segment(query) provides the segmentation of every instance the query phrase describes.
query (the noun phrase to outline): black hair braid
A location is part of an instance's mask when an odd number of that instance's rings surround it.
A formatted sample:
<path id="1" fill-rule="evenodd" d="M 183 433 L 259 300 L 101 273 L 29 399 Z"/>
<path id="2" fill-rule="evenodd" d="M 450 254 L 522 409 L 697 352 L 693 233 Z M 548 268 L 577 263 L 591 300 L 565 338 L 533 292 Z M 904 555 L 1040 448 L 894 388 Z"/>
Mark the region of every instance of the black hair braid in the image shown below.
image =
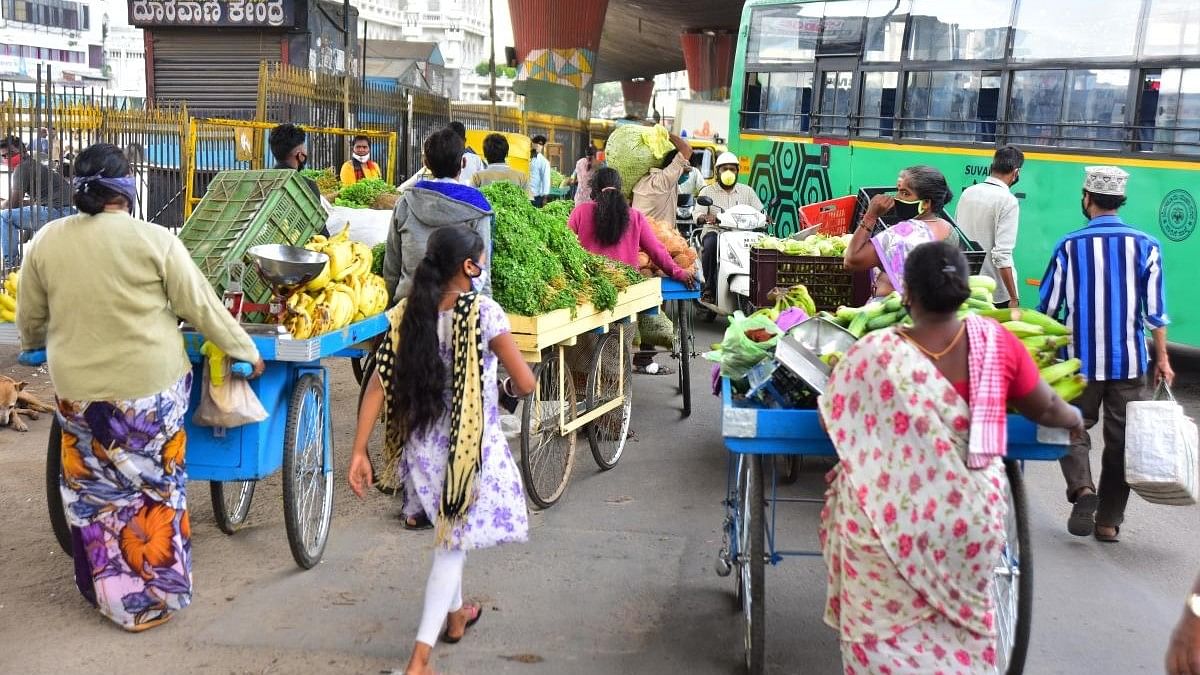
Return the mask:
<path id="1" fill-rule="evenodd" d="M 430 236 L 425 256 L 416 268 L 401 325 L 401 338 L 397 350 L 397 362 L 390 386 L 400 414 L 404 416 L 406 428 L 411 434 L 428 430 L 446 411 L 445 396 L 447 370 L 439 354 L 438 317 L 440 304 L 447 284 L 459 271 L 464 261 L 470 259 L 478 262 L 483 250 L 483 239 L 477 232 L 464 224 L 439 228 Z"/>
<path id="2" fill-rule="evenodd" d="M 969 270 L 966 258 L 957 246 L 944 240 L 922 244 L 913 249 L 905 261 L 904 269 L 905 291 L 910 301 L 914 301 L 928 311 L 938 313 L 951 313 L 957 311 L 970 296 L 968 276 Z"/>
<path id="3" fill-rule="evenodd" d="M 619 173 L 611 167 L 603 167 L 596 171 L 591 179 L 592 198 L 596 203 L 594 220 L 596 237 L 600 243 L 610 246 L 620 241 L 628 229 L 630 220 L 629 207 L 621 190 L 622 185 Z"/>

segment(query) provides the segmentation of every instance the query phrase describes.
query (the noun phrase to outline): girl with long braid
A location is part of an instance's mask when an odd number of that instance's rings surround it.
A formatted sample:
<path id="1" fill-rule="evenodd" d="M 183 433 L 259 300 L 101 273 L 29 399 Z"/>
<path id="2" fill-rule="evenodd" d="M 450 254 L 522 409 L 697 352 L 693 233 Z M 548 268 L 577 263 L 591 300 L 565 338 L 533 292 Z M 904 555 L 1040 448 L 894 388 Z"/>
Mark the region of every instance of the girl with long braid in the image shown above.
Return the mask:
<path id="1" fill-rule="evenodd" d="M 505 393 L 519 398 L 533 391 L 535 379 L 513 340 L 506 315 L 497 303 L 473 290 L 473 282 L 484 273 L 486 252 L 482 236 L 466 225 L 439 227 L 429 238 L 427 251 L 416 269 L 408 297 L 387 313 L 391 326 L 377 352 L 378 375 L 370 381 L 361 405 L 349 476 L 350 488 L 361 498 L 374 479 L 366 449 L 371 430 L 382 411 L 385 428 L 385 463 L 379 481 L 386 487 L 404 486 L 404 515 L 435 514 L 436 540 L 423 614 L 406 675 L 429 675 L 431 650 L 437 640 L 456 644 L 483 611 L 479 604 L 463 605 L 462 578 L 466 551 L 527 540 L 529 525 L 521 479 L 499 422 L 497 368 L 500 362 L 511 376 L 502 383 Z"/>

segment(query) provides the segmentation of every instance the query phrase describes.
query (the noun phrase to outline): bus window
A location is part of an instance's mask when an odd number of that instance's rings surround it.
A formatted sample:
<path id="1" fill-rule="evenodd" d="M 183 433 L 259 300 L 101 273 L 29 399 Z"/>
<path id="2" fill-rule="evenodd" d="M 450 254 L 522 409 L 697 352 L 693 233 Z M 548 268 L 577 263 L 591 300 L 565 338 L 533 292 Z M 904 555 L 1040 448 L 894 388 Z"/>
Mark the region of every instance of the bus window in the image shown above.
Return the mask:
<path id="1" fill-rule="evenodd" d="M 1123 147 L 1125 119 L 1125 107 L 1128 94 L 1130 74 L 1128 70 L 1104 70 L 1087 69 L 1067 71 L 1067 104 L 1063 120 L 1065 124 L 1062 135 L 1064 146 L 1108 150 L 1119 150 Z"/>
<path id="2" fill-rule="evenodd" d="M 989 103 L 998 97 L 1001 73 L 994 71 L 925 71 L 909 73 L 905 96 L 902 133 L 905 137 L 930 140 L 969 142 L 992 142 L 995 136 L 996 106 Z"/>
<path id="3" fill-rule="evenodd" d="M 810 128 L 810 117 L 812 101 L 813 72 L 773 72 L 757 74 L 757 81 L 762 83 L 762 97 L 759 112 L 753 113 L 744 111 L 742 118 L 746 125 L 753 121 L 759 121 L 760 126 L 746 126 L 746 128 L 756 128 L 794 133 L 807 133 Z"/>
<path id="4" fill-rule="evenodd" d="M 758 8 L 752 11 L 746 62 L 752 64 L 773 64 L 811 61 L 815 55 L 825 2 L 815 2 Z"/>
<path id="5" fill-rule="evenodd" d="M 844 0 L 846 1 L 828 3 L 823 21 L 817 53 L 824 56 L 838 55 L 859 56 L 862 47 L 864 28 L 864 18 L 868 10 L 868 0 Z"/>
<path id="6" fill-rule="evenodd" d="M 1143 70 L 1137 118 L 1137 141 L 1135 148 L 1140 151 L 1200 155 L 1200 69 Z"/>
<path id="7" fill-rule="evenodd" d="M 1143 48 L 1143 56 L 1179 56 L 1200 54 L 1200 4 L 1193 0 L 1151 0 L 1148 13 Z"/>
<path id="8" fill-rule="evenodd" d="M 1016 22 L 1013 55 L 1016 60 L 1028 60 L 1062 58 L 1132 57 L 1139 26 L 1139 14 L 1142 3 L 1125 0 L 1055 0 L 1051 2 L 1020 2 Z"/>
<path id="9" fill-rule="evenodd" d="M 822 87 L 820 103 L 820 112 L 816 126 L 820 133 L 841 136 L 846 136 L 849 132 L 849 121 L 851 110 L 851 95 L 852 91 L 853 71 L 823 71 L 822 76 Z"/>
<path id="10" fill-rule="evenodd" d="M 905 26 L 912 0 L 870 0 L 868 7 L 866 33 L 863 52 L 863 60 L 869 62 L 898 62 L 901 57 Z"/>
<path id="11" fill-rule="evenodd" d="M 914 0 L 911 18 L 911 26 L 907 54 L 910 60 L 942 61 L 963 60 L 1000 59 L 1004 57 L 1013 0 L 976 0 L 972 2 L 957 0 Z"/>
<path id="12" fill-rule="evenodd" d="M 1064 93 L 1065 72 L 1061 70 L 1039 70 L 1014 73 L 1010 90 L 1007 131 L 1010 142 L 1048 146 L 1057 146 L 1058 124 L 1061 118 Z"/>
<path id="13" fill-rule="evenodd" d="M 896 97 L 898 81 L 898 72 L 865 72 L 861 75 L 863 80 L 862 87 L 860 113 L 861 120 L 858 135 L 867 138 L 893 138 Z"/>

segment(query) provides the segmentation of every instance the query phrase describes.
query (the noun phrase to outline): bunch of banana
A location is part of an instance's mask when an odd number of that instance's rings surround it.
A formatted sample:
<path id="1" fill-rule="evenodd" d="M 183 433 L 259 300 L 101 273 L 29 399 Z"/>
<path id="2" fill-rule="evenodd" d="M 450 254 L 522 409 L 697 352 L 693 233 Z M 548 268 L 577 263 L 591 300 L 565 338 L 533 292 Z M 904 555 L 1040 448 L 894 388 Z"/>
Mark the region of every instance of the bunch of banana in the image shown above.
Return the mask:
<path id="1" fill-rule="evenodd" d="M 373 252 L 365 244 L 349 240 L 347 227 L 334 237 L 314 236 L 304 248 L 329 255 L 329 260 L 321 274 L 288 300 L 288 314 L 285 325 L 296 339 L 304 339 L 342 328 L 349 324 L 384 311 L 388 303 L 386 284 L 382 277 L 371 273 Z"/>
<path id="2" fill-rule="evenodd" d="M 18 271 L 11 271 L 3 281 L 3 292 L 0 292 L 0 323 L 10 323 L 15 322 L 15 318 L 17 307 Z"/>

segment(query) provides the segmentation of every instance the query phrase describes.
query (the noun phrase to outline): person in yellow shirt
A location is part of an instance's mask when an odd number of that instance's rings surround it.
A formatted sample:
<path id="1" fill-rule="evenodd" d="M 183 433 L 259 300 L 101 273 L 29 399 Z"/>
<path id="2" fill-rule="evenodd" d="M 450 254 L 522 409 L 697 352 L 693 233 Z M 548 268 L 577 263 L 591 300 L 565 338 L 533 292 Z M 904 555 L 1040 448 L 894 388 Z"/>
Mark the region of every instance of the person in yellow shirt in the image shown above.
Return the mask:
<path id="1" fill-rule="evenodd" d="M 352 145 L 352 155 L 350 160 L 344 163 L 340 171 L 340 181 L 343 187 L 352 185 L 362 179 L 381 179 L 381 171 L 378 165 L 370 157 L 371 147 L 370 140 L 365 136 L 360 135 L 353 138 Z"/>

